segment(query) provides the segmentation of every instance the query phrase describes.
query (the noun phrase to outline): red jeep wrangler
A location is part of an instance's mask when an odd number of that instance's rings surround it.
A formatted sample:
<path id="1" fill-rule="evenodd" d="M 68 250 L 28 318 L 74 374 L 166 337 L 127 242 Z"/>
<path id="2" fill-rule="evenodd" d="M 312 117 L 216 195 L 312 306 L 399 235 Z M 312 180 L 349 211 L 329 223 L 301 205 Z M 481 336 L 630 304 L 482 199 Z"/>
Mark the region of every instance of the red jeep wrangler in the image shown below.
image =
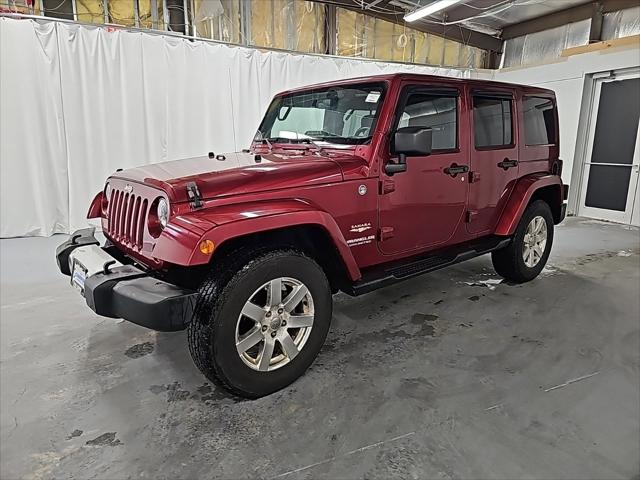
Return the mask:
<path id="1" fill-rule="evenodd" d="M 339 291 L 358 295 L 490 252 L 497 273 L 514 283 L 533 280 L 545 266 L 552 245 L 554 225 L 564 220 L 566 189 L 561 182 L 556 101 L 553 91 L 509 84 L 405 74 L 396 74 L 321 84 L 281 93 L 272 101 L 249 150 L 150 165 L 114 173 L 90 206 L 88 218 L 100 218 L 107 243 L 101 247 L 90 229 L 76 231 L 56 252 L 59 268 L 83 294 L 89 307 L 101 316 L 125 319 L 158 331 L 188 330 L 188 343 L 193 360 L 206 377 L 238 395 L 255 398 L 288 386 L 310 366 L 325 340 L 332 315 L 332 294 Z"/>

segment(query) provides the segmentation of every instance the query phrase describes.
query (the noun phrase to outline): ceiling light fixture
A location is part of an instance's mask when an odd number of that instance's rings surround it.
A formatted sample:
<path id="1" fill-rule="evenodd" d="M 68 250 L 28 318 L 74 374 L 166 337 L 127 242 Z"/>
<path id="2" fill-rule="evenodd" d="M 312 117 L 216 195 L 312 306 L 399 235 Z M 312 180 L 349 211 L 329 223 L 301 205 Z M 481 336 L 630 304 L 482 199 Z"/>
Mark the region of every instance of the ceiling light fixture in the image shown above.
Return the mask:
<path id="1" fill-rule="evenodd" d="M 405 15 L 403 18 L 406 22 L 413 22 L 420 19 L 450 7 L 463 1 L 464 0 L 438 0 L 433 2 Z"/>

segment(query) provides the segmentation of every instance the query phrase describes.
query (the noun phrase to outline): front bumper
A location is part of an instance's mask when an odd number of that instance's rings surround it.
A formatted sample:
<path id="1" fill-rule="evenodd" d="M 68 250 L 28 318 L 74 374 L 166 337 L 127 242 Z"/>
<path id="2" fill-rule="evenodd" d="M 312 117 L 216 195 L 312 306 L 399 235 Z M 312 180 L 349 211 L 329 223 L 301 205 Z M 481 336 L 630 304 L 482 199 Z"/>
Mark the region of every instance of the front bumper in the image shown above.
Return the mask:
<path id="1" fill-rule="evenodd" d="M 106 249 L 99 247 L 99 242 L 94 236 L 94 229 L 84 229 L 73 233 L 68 241 L 60 245 L 56 251 L 56 259 L 61 273 L 71 276 L 75 259 L 74 251 L 81 247 L 88 247 L 77 251 L 77 256 L 82 259 L 84 265 L 86 259 L 91 259 L 90 264 L 101 262 L 101 266 L 96 270 L 92 265 L 92 270 L 87 269 L 82 292 L 89 307 L 98 315 L 114 318 L 122 318 L 136 324 L 158 331 L 176 331 L 184 329 L 192 317 L 198 292 L 182 288 L 154 277 L 133 265 L 123 265 L 110 255 Z"/>

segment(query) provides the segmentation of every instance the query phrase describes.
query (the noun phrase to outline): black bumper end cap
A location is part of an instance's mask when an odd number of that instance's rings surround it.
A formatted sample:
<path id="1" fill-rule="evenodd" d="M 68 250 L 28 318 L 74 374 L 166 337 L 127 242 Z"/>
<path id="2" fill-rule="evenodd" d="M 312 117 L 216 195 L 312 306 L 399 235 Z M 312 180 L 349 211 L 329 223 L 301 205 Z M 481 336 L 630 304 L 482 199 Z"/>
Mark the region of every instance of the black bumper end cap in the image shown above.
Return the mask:
<path id="1" fill-rule="evenodd" d="M 73 250 L 81 246 L 94 245 L 99 245 L 99 241 L 94 237 L 95 227 L 91 227 L 74 231 L 68 240 L 61 244 L 56 249 L 56 261 L 59 269 L 62 274 L 69 276 L 71 275 L 69 263 L 69 256 Z"/>
<path id="2" fill-rule="evenodd" d="M 122 318 L 133 323 L 158 331 L 178 331 L 184 329 L 193 316 L 198 292 L 181 288 L 177 286 L 150 276 L 134 266 L 129 265 L 111 269 L 108 274 L 98 273 L 87 278 L 85 282 L 85 296 L 88 306 L 98 314 L 102 316 L 114 318 Z"/>

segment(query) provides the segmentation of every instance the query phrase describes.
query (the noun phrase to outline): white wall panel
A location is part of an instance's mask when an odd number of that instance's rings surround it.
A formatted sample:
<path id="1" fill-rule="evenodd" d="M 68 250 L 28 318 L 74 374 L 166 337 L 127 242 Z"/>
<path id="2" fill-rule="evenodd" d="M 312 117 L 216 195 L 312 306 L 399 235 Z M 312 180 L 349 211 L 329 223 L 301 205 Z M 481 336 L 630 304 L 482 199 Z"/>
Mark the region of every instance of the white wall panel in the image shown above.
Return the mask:
<path id="1" fill-rule="evenodd" d="M 584 88 L 588 76 L 596 73 L 636 67 L 640 66 L 640 57 L 637 46 L 630 48 L 620 48 L 566 57 L 545 65 L 497 70 L 493 75 L 494 80 L 532 85 L 554 90 L 557 98 L 560 128 L 560 157 L 564 160 L 563 180 L 566 184 L 571 184 L 574 165 L 574 160 L 579 140 L 578 135 L 583 120 L 581 116 L 581 106 L 584 100 Z"/>
<path id="2" fill-rule="evenodd" d="M 102 187 L 106 177 L 117 169 L 216 152 L 232 151 L 247 147 L 271 98 L 277 91 L 312 83 L 375 74 L 403 71 L 453 76 L 469 74 L 460 70 L 262 51 L 111 28 L 93 27 L 45 21 L 19 20 L 2 17 L 0 23 L 1 118 L 2 212 L 1 236 L 47 235 L 83 227 L 89 202 Z"/>
<path id="3" fill-rule="evenodd" d="M 41 25 L 18 21 L 0 21 L 0 236 L 45 235 L 67 231 L 69 223 L 68 206 L 67 155 L 64 114 L 60 84 L 60 66 L 58 60 L 55 24 Z"/>

